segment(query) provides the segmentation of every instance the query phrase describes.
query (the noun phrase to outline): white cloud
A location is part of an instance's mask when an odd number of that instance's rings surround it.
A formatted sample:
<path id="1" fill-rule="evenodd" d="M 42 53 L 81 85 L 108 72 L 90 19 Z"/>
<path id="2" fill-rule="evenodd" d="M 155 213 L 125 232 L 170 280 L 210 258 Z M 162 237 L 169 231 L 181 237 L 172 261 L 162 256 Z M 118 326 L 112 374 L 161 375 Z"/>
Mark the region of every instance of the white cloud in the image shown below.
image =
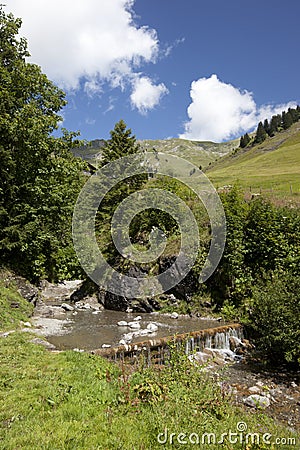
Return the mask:
<path id="1" fill-rule="evenodd" d="M 147 77 L 140 77 L 135 80 L 133 87 L 133 91 L 131 95 L 131 103 L 133 107 L 138 109 L 141 114 L 146 114 L 148 110 L 152 109 L 158 105 L 163 95 L 167 94 L 168 90 L 163 83 L 156 85 Z"/>
<path id="2" fill-rule="evenodd" d="M 148 27 L 138 27 L 133 20 L 134 15 L 132 9 L 135 0 L 25 0 L 10 0 L 8 9 L 17 17 L 21 17 L 24 22 L 20 33 L 28 39 L 29 49 L 32 55 L 31 61 L 40 65 L 49 78 L 53 80 L 65 89 L 78 89 L 83 76 L 85 80 L 84 90 L 90 95 L 100 94 L 102 87 L 103 80 L 111 83 L 113 87 L 117 86 L 122 88 L 136 76 L 135 70 L 144 63 L 156 61 L 159 50 L 159 44 L 156 31 Z"/>
<path id="3" fill-rule="evenodd" d="M 187 110 L 189 121 L 184 124 L 185 132 L 178 137 L 194 140 L 209 140 L 218 142 L 231 139 L 253 129 L 259 121 L 281 112 L 289 107 L 295 106 L 293 102 L 283 105 L 264 105 L 258 108 L 253 98 L 253 94 L 245 90 L 243 91 L 231 85 L 220 81 L 215 74 L 209 78 L 201 78 L 192 82 L 191 87 L 190 94 L 192 101 Z"/>

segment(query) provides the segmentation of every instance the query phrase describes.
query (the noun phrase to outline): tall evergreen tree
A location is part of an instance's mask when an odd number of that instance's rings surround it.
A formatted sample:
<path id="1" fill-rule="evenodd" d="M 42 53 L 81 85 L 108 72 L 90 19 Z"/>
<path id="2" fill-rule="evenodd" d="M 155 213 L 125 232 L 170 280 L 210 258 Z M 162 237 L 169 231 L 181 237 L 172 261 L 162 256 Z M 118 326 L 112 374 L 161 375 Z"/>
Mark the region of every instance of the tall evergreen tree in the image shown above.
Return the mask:
<path id="1" fill-rule="evenodd" d="M 283 112 L 282 115 L 282 125 L 285 130 L 289 128 L 293 123 L 293 121 L 292 116 L 290 112 Z"/>
<path id="2" fill-rule="evenodd" d="M 265 119 L 264 122 L 263 126 L 267 134 L 269 135 L 270 127 L 268 120 L 269 119 Z"/>
<path id="3" fill-rule="evenodd" d="M 255 138 L 254 142 L 258 144 L 263 142 L 266 138 L 266 134 L 267 135 L 263 125 L 262 122 L 259 122 L 257 129 Z"/>

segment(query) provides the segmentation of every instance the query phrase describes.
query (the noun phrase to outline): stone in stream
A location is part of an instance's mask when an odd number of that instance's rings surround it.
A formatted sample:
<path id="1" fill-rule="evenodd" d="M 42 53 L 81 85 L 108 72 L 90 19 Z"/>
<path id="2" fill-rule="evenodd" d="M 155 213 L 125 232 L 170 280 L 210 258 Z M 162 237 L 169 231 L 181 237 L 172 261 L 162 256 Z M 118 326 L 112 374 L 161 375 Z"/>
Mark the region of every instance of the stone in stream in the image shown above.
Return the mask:
<path id="1" fill-rule="evenodd" d="M 152 323 L 150 323 L 147 325 L 147 329 L 151 331 L 152 332 L 154 332 L 158 330 L 158 326 L 154 323 L 150 322 Z"/>
<path id="2" fill-rule="evenodd" d="M 153 331 L 149 329 L 144 329 L 140 330 L 139 334 L 142 336 L 144 336 L 152 333 Z"/>
<path id="3" fill-rule="evenodd" d="M 141 326 L 140 325 L 138 322 L 128 322 L 128 326 L 133 329 L 140 329 Z"/>
<path id="4" fill-rule="evenodd" d="M 111 348 L 111 345 L 109 344 L 102 344 L 102 348 Z"/>
<path id="5" fill-rule="evenodd" d="M 178 313 L 174 312 L 169 316 L 173 319 L 178 319 L 179 316 Z"/>
<path id="6" fill-rule="evenodd" d="M 142 317 L 140 316 L 138 316 L 133 319 L 134 321 L 138 321 L 142 320 Z"/>
<path id="7" fill-rule="evenodd" d="M 253 394 L 244 399 L 245 406 L 246 405 L 250 407 L 264 409 L 269 407 L 270 405 L 270 401 L 268 397 L 256 394 Z"/>
<path id="8" fill-rule="evenodd" d="M 129 324 L 125 321 L 119 321 L 117 324 L 118 326 L 123 327 L 127 327 L 128 325 Z"/>
<path id="9" fill-rule="evenodd" d="M 61 306 L 61 308 L 65 310 L 66 311 L 74 311 L 74 307 L 73 307 L 70 305 L 66 303 L 62 303 Z"/>

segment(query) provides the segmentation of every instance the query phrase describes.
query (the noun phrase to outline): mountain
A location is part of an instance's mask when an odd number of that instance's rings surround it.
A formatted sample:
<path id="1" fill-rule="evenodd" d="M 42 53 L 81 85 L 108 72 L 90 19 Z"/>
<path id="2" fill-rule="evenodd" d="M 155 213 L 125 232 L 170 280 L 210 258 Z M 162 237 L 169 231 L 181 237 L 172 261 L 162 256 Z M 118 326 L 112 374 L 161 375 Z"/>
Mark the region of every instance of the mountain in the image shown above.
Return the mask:
<path id="1" fill-rule="evenodd" d="M 171 138 L 173 139 L 157 140 L 147 140 L 139 141 L 141 148 L 151 151 L 153 148 L 157 151 L 174 155 L 188 160 L 199 167 L 206 168 L 209 164 L 230 152 L 239 145 L 239 140 L 235 140 L 223 143 L 216 143 L 208 141 L 192 141 L 183 139 Z"/>
<path id="2" fill-rule="evenodd" d="M 211 163 L 230 152 L 239 145 L 239 139 L 223 143 L 216 143 L 205 141 L 192 141 L 174 138 L 175 139 L 155 140 L 141 140 L 137 141 L 142 149 L 151 151 L 154 149 L 159 152 L 172 154 L 188 160 L 197 166 L 204 169 Z M 92 141 L 88 144 L 72 150 L 74 155 L 83 159 L 93 166 L 97 168 L 101 159 L 101 149 L 105 144 L 105 140 L 101 139 L 97 139 Z"/>
<path id="3" fill-rule="evenodd" d="M 237 182 L 243 187 L 248 189 L 252 192 L 266 191 L 268 190 L 277 193 L 291 194 L 295 195 L 300 194 L 300 123 L 298 122 L 289 128 L 276 134 L 274 137 L 268 138 L 262 143 L 252 147 L 240 148 L 234 150 L 227 155 L 210 165 L 206 171 L 207 175 L 217 188 L 226 185 L 231 185 Z"/>
<path id="4" fill-rule="evenodd" d="M 98 164 L 101 159 L 101 149 L 105 144 L 106 141 L 103 139 L 97 139 L 91 141 L 85 145 L 75 148 L 72 149 L 72 152 L 75 157 L 79 157 L 81 158 L 88 163 L 96 168 Z"/>

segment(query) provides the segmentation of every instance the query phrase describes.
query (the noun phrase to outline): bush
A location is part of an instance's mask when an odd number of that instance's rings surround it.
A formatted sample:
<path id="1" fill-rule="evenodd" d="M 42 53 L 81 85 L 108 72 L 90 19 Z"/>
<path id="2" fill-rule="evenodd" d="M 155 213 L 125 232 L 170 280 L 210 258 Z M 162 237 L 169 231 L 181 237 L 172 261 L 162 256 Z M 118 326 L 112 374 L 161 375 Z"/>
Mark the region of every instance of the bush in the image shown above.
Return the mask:
<path id="1" fill-rule="evenodd" d="M 273 362 L 280 363 L 285 362 L 298 365 L 300 364 L 300 331 L 299 327 L 300 319 L 300 276 L 293 277 L 289 274 L 282 274 L 279 276 L 275 276 L 263 286 L 254 289 L 252 309 L 248 319 L 248 328 L 255 341 L 258 350 L 262 352 L 269 359 Z"/>

